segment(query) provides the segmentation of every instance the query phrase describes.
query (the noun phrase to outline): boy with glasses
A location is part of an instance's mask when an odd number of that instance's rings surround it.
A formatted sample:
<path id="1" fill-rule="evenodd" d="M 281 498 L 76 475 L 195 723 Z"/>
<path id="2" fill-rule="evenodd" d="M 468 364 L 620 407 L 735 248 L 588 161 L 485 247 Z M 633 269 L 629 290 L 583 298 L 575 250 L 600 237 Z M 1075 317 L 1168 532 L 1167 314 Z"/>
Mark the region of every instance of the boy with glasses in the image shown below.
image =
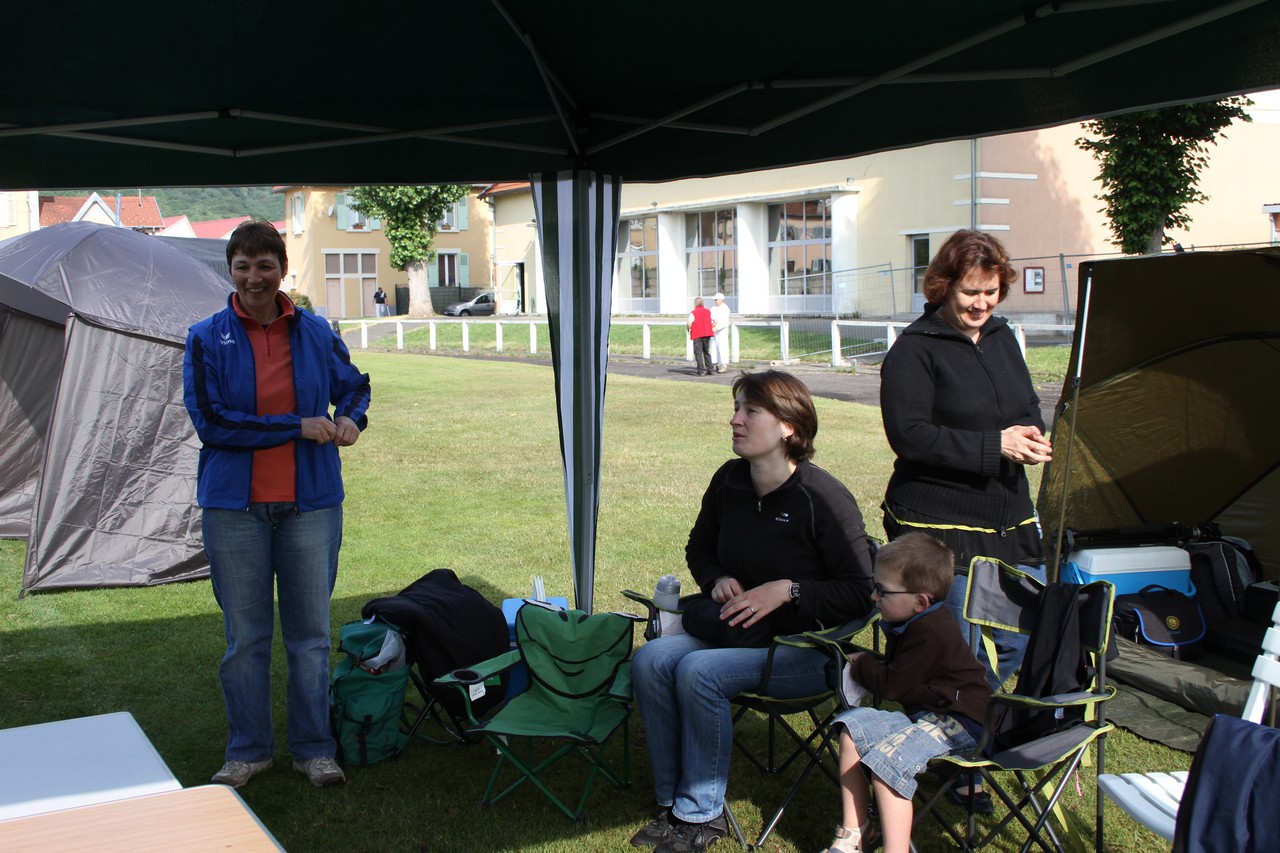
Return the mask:
<path id="1" fill-rule="evenodd" d="M 874 695 L 902 704 L 901 712 L 861 706 L 840 714 L 835 724 L 840 725 L 840 765 L 843 820 L 827 853 L 858 853 L 871 847 L 875 834 L 869 819 L 870 789 L 875 793 L 887 853 L 909 850 L 916 777 L 934 757 L 975 748 L 991 693 L 984 672 L 944 603 L 952 584 L 954 557 L 949 547 L 927 534 L 913 531 L 881 547 L 876 555 L 872 601 L 880 612 L 887 641 L 883 658 L 867 651 L 849 655 L 852 678 Z"/>

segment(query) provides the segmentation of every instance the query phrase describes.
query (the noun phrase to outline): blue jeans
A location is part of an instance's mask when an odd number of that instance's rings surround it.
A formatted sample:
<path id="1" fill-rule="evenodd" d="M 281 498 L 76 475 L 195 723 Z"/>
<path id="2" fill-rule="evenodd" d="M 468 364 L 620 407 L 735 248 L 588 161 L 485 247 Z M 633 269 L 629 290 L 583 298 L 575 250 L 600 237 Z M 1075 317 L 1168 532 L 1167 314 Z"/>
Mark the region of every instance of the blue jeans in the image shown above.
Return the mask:
<path id="1" fill-rule="evenodd" d="M 731 696 L 758 687 L 763 674 L 768 648 L 716 648 L 685 634 L 658 638 L 643 645 L 635 654 L 631 668 L 634 697 L 644 720 L 657 804 L 670 807 L 677 819 L 697 823 L 713 820 L 722 814 L 733 742 Z M 826 688 L 824 653 L 781 646 L 775 655 L 768 693 L 783 698 L 807 696 Z"/>
<path id="2" fill-rule="evenodd" d="M 984 668 L 984 673 L 994 693 L 1020 668 L 1029 636 L 1001 629 L 993 629 L 993 636 L 997 652 L 999 675 L 998 682 L 989 664 L 986 650 L 979 636 L 973 651 Z M 971 639 L 970 625 L 964 618 L 964 604 L 968 579 L 967 575 L 957 574 L 945 603 L 957 621 L 967 642 Z M 1043 583 L 1046 579 L 1046 569 L 1044 565 L 1035 566 L 1019 565 L 1018 569 L 1035 577 Z"/>
<path id="3" fill-rule="evenodd" d="M 272 592 L 278 588 L 280 622 L 287 660 L 287 721 L 289 750 L 296 761 L 336 756 L 336 744 L 331 734 L 328 707 L 330 639 L 330 599 L 335 582 L 342 531 L 342 506 L 299 513 L 291 503 L 253 503 L 247 511 L 204 509 L 202 518 L 205 549 L 210 561 L 213 593 L 224 614 L 227 649 L 219 670 L 230 731 L 225 760 L 261 761 L 273 756 L 275 746 L 270 676 L 275 611 Z"/>

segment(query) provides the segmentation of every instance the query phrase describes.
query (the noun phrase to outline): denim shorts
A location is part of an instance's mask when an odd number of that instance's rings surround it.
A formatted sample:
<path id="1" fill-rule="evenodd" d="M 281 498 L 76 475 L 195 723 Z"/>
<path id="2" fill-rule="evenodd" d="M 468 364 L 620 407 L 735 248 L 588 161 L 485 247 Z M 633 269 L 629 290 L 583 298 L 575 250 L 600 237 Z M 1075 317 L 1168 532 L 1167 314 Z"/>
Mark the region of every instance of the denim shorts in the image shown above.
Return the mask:
<path id="1" fill-rule="evenodd" d="M 977 746 L 972 737 L 959 722 L 950 716 L 927 712 L 917 715 L 914 720 L 901 711 L 889 711 L 867 707 L 860 707 L 841 713 L 835 723 L 844 725 L 860 756 L 862 765 L 904 798 L 912 799 L 917 786 L 916 777 L 925 769 L 930 759 L 943 755 L 970 750 Z"/>

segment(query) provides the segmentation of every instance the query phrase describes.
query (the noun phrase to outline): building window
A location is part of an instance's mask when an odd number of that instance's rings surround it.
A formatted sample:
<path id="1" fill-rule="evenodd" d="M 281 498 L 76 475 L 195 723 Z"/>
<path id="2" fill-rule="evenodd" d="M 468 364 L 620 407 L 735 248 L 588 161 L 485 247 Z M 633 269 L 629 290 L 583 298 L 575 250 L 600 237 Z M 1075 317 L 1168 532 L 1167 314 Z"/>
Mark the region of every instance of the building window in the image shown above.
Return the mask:
<path id="1" fill-rule="evenodd" d="M 798 201 L 768 206 L 769 234 L 768 253 L 773 296 L 830 296 L 832 291 L 831 274 L 832 237 L 829 198 Z"/>
<path id="2" fill-rule="evenodd" d="M 468 228 L 468 197 L 453 203 L 439 222 L 438 227 L 439 231 L 462 231 Z"/>
<path id="3" fill-rule="evenodd" d="M 912 282 L 913 280 L 913 293 L 922 293 L 924 276 L 930 261 L 930 241 L 928 235 L 911 235 L 909 239 L 910 243 Z"/>
<path id="4" fill-rule="evenodd" d="M 617 239 L 617 277 L 619 288 L 615 302 L 615 308 L 622 313 L 649 313 L 658 311 L 658 224 L 657 215 L 620 221 Z"/>
<path id="5" fill-rule="evenodd" d="M 737 261 L 735 228 L 736 218 L 734 209 L 720 209 L 691 214 L 686 216 L 686 244 L 688 279 L 688 295 L 691 299 L 697 296 L 708 297 L 721 291 L 728 300 L 736 296 Z"/>
<path id="6" fill-rule="evenodd" d="M 440 250 L 433 261 L 427 267 L 429 287 L 446 287 L 465 288 L 471 286 L 469 274 L 469 255 L 463 252 Z"/>
<path id="7" fill-rule="evenodd" d="M 364 214 L 354 209 L 351 205 L 352 200 L 348 193 L 338 193 L 336 205 L 337 226 L 338 230 L 354 232 L 364 232 L 381 228 L 380 220 L 368 217 Z"/>
<path id="8" fill-rule="evenodd" d="M 332 251 L 326 250 L 324 254 L 327 314 L 330 318 L 374 316 L 376 312 L 373 306 L 373 295 L 378 285 L 378 253 L 374 251 Z"/>
<path id="9" fill-rule="evenodd" d="M 290 213 L 291 227 L 293 235 L 301 235 L 304 230 L 304 199 L 302 193 L 296 193 L 291 198 Z"/>

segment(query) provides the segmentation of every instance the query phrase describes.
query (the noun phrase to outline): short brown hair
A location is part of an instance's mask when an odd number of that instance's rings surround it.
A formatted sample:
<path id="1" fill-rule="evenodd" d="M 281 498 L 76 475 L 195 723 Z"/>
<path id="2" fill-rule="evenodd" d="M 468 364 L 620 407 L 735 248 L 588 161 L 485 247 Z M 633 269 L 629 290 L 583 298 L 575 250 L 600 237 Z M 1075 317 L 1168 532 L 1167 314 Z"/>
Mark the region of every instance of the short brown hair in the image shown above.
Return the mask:
<path id="1" fill-rule="evenodd" d="M 757 373 L 743 373 L 734 381 L 732 389 L 735 400 L 740 394 L 746 402 L 760 406 L 793 428 L 793 433 L 786 445 L 788 456 L 797 461 L 812 457 L 815 451 L 813 444 L 818 428 L 817 416 L 811 395 L 804 383 L 793 375 L 782 371 L 770 370 Z"/>
<path id="2" fill-rule="evenodd" d="M 941 541 L 923 532 L 915 531 L 903 535 L 880 547 L 875 556 L 876 565 L 895 574 L 908 591 L 927 594 L 935 601 L 942 601 L 949 594 L 954 575 L 955 556 L 951 549 Z"/>
<path id="3" fill-rule="evenodd" d="M 257 219 L 249 219 L 237 226 L 227 241 L 226 256 L 229 266 L 236 254 L 252 257 L 268 253 L 276 254 L 283 272 L 287 270 L 287 256 L 285 242 L 273 224 L 267 220 Z"/>
<path id="4" fill-rule="evenodd" d="M 954 233 L 941 246 L 926 270 L 921 290 L 929 304 L 939 305 L 945 301 L 951 289 L 972 270 L 979 268 L 988 273 L 995 272 L 1000 280 L 999 301 L 1007 297 L 1010 286 L 1017 278 L 1017 271 L 1010 265 L 1007 251 L 995 237 L 977 230 L 964 229 Z"/>

